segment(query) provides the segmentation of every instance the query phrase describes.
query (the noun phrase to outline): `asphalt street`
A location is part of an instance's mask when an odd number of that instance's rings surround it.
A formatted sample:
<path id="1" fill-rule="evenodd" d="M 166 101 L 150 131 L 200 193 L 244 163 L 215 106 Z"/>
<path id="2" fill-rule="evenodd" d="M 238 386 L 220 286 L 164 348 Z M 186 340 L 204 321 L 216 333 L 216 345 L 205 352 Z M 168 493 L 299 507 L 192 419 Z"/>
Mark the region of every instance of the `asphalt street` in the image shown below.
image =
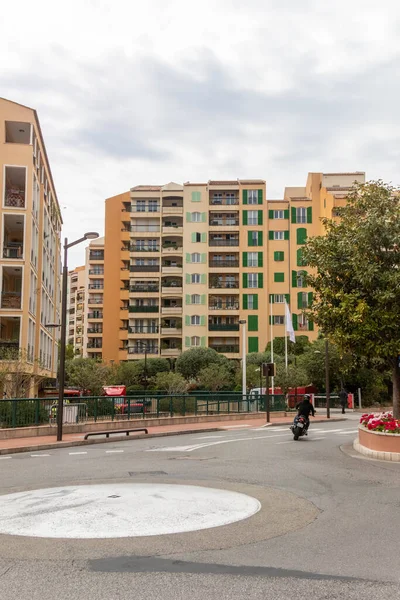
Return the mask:
<path id="1" fill-rule="evenodd" d="M 68 448 L 0 457 L 1 494 L 44 488 L 103 483 L 161 483 L 193 485 L 244 493 L 259 500 L 262 511 L 239 523 L 190 533 L 109 540 L 50 539 L 0 535 L 0 598 L 18 600 L 61 600 L 174 599 L 273 598 L 277 600 L 296 597 L 300 599 L 381 598 L 383 594 L 400 599 L 400 565 L 398 537 L 400 465 L 366 459 L 353 452 L 351 445 L 356 435 L 359 417 L 350 413 L 344 422 L 312 424 L 308 437 L 294 442 L 287 427 L 228 429 L 220 432 L 151 439 L 130 440 L 81 448 Z"/>

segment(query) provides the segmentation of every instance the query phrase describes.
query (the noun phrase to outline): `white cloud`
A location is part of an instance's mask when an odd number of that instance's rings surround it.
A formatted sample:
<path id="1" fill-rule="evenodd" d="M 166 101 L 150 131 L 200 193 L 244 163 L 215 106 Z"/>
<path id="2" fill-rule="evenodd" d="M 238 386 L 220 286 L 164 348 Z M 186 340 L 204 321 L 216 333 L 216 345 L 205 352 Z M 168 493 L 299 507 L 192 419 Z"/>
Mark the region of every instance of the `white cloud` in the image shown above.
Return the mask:
<path id="1" fill-rule="evenodd" d="M 205 0 L 201 3 L 159 0 L 138 1 L 73 0 L 62 6 L 46 0 L 24 1 L 3 6 L 0 28 L 0 81 L 1 95 L 38 109 L 51 162 L 65 222 L 65 232 L 70 238 L 97 227 L 102 233 L 104 199 L 140 183 L 246 177 L 266 178 L 270 197 L 281 197 L 285 185 L 303 185 L 308 171 L 367 170 L 367 177 L 396 181 L 399 150 L 398 102 L 400 87 L 397 76 L 400 48 L 400 6 L 393 0 L 384 0 L 377 4 L 369 0 L 336 0 L 335 4 L 316 1 L 275 0 Z M 79 248 L 71 252 L 71 262 L 83 262 L 83 251 Z"/>

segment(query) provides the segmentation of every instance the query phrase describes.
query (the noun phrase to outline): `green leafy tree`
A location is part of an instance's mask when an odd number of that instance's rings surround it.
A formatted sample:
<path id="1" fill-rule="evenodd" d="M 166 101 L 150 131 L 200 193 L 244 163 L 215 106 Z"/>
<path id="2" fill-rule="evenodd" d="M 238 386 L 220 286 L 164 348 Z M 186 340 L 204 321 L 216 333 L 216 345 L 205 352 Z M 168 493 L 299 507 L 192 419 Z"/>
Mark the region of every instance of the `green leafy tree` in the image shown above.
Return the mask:
<path id="1" fill-rule="evenodd" d="M 184 394 L 188 388 L 188 384 L 184 377 L 178 373 L 170 372 L 158 372 L 155 378 L 155 385 L 157 390 L 164 391 L 169 395 L 176 394 Z"/>
<path id="2" fill-rule="evenodd" d="M 261 367 L 251 363 L 247 364 L 246 371 L 246 386 L 247 390 L 254 388 L 259 388 L 261 383 L 262 383 L 261 387 L 265 386 L 265 378 L 262 377 L 262 374 L 260 377 L 260 369 Z M 242 389 L 242 370 L 241 368 L 236 371 L 235 377 L 235 381 L 237 389 L 240 390 Z"/>
<path id="3" fill-rule="evenodd" d="M 343 351 L 370 359 L 379 358 L 391 369 L 393 385 L 393 409 L 395 417 L 400 418 L 400 369 L 398 356 L 400 348 L 400 321 L 398 314 L 400 302 L 400 191 L 380 181 L 356 185 L 347 198 L 347 206 L 337 209 L 339 220 L 321 219 L 327 234 L 309 239 L 304 251 L 304 257 L 308 265 L 316 270 L 308 276 L 308 281 L 315 291 L 309 316 L 329 338 Z"/>
<path id="4" fill-rule="evenodd" d="M 300 367 L 293 365 L 288 365 L 287 371 L 284 363 L 279 363 L 276 368 L 276 375 L 274 381 L 275 388 L 281 388 L 283 394 L 287 394 L 289 389 L 298 387 L 305 386 L 309 383 L 308 380 L 307 373 Z"/>
<path id="5" fill-rule="evenodd" d="M 271 360 L 271 355 L 269 351 L 265 351 L 267 352 L 257 352 L 251 353 L 246 355 L 246 361 L 247 365 L 254 365 L 259 366 L 263 363 L 269 363 Z"/>
<path id="6" fill-rule="evenodd" d="M 325 390 L 326 373 L 325 360 L 325 339 L 318 339 L 307 348 L 303 354 L 297 357 L 296 363 L 307 375 L 308 383 L 314 385 L 320 391 Z M 333 344 L 329 342 L 329 377 L 331 390 L 340 386 L 341 381 L 343 381 L 341 367 L 341 360 L 338 348 Z"/>
<path id="7" fill-rule="evenodd" d="M 87 358 L 76 358 L 66 362 L 66 382 L 68 386 L 74 387 L 85 393 L 90 392 L 92 396 L 101 395 L 103 387 L 109 383 L 110 383 L 110 372 L 107 366 L 95 360 Z"/>
<path id="8" fill-rule="evenodd" d="M 301 336 L 296 336 L 296 342 L 294 343 L 288 341 L 288 353 L 292 355 L 293 354 L 297 356 L 303 354 L 304 352 L 310 344 L 308 337 L 304 335 L 299 335 Z M 273 347 L 274 353 L 274 360 L 276 355 L 281 356 L 285 356 L 285 337 L 275 337 Z M 271 342 L 268 342 L 266 349 L 266 353 L 271 354 Z"/>
<path id="9" fill-rule="evenodd" d="M 175 369 L 187 379 L 195 379 L 203 368 L 205 368 L 212 364 L 223 365 L 229 370 L 233 367 L 231 367 L 227 358 L 221 354 L 210 348 L 193 348 L 182 353 L 177 360 L 176 363 Z"/>
<path id="10" fill-rule="evenodd" d="M 231 371 L 224 365 L 211 364 L 207 367 L 201 369 L 198 375 L 198 380 L 201 387 L 214 392 L 226 388 L 231 388 L 233 384 L 233 376 Z"/>

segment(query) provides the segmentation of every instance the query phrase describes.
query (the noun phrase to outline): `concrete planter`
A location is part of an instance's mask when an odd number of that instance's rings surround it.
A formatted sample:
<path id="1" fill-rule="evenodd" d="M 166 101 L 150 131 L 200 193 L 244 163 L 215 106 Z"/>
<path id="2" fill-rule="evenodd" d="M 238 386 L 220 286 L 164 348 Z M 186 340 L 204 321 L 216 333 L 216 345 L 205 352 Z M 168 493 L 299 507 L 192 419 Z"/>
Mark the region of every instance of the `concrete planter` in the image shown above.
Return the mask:
<path id="1" fill-rule="evenodd" d="M 354 449 L 368 457 L 383 460 L 400 462 L 400 434 L 396 434 L 381 432 L 371 431 L 362 426 L 359 426 L 359 436 L 355 441 L 353 445 Z"/>

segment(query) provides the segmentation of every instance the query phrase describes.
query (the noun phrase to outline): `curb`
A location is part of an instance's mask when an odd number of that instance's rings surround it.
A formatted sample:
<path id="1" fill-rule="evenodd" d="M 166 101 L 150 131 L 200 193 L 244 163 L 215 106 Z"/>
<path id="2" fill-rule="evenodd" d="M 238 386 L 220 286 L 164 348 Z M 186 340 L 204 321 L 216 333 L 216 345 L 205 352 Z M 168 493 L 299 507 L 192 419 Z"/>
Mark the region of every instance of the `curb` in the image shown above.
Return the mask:
<path id="1" fill-rule="evenodd" d="M 184 435 L 190 435 L 199 433 L 203 433 L 227 431 L 226 428 L 220 426 L 210 428 L 175 431 L 170 431 L 146 434 L 141 434 L 130 437 L 126 436 L 117 436 L 110 438 L 105 438 L 86 440 L 81 440 L 42 444 L 9 448 L 0 448 L 0 456 L 5 455 L 16 454 L 26 452 L 33 452 L 43 450 L 58 449 L 62 448 L 83 446 L 133 440 L 175 436 Z M 314 419 L 312 423 L 320 423 L 346 421 L 346 418 L 334 418 L 329 421 L 326 419 Z M 265 423 L 265 427 L 270 426 L 274 427 L 277 426 L 290 425 L 290 422 L 278 422 L 274 423 Z"/>
<path id="2" fill-rule="evenodd" d="M 359 438 L 356 438 L 353 443 L 354 450 L 366 457 L 370 459 L 386 461 L 400 463 L 400 453 L 396 452 L 392 452 L 378 451 L 372 450 L 364 446 L 359 443 Z"/>

